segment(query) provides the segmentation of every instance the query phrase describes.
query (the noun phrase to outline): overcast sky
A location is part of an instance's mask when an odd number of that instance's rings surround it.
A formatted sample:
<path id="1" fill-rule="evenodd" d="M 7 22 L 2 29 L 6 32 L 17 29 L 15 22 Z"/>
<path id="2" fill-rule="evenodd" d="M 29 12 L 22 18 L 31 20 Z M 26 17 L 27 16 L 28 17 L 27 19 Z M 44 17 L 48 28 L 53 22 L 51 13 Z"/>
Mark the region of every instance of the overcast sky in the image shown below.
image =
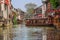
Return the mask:
<path id="1" fill-rule="evenodd" d="M 25 4 L 29 3 L 33 3 L 37 4 L 37 6 L 43 5 L 42 4 L 41 0 L 12 0 L 12 4 L 14 8 L 19 8 L 24 11 L 26 11 Z"/>

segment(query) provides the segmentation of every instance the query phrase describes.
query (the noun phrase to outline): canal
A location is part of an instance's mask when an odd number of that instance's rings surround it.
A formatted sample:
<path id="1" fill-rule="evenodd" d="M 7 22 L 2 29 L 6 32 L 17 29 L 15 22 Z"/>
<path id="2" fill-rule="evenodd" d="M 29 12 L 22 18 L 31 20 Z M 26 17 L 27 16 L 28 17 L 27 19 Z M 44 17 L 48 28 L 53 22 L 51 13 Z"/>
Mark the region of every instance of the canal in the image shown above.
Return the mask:
<path id="1" fill-rule="evenodd" d="M 21 25 L 16 25 L 16 28 L 13 28 L 13 33 L 14 35 L 13 40 L 43 40 L 43 29 L 45 28 L 39 27 L 31 27 L 33 26 L 29 27 L 24 25 L 25 24 L 19 24 Z M 46 38 L 45 37 L 45 39 L 46 39 Z"/>

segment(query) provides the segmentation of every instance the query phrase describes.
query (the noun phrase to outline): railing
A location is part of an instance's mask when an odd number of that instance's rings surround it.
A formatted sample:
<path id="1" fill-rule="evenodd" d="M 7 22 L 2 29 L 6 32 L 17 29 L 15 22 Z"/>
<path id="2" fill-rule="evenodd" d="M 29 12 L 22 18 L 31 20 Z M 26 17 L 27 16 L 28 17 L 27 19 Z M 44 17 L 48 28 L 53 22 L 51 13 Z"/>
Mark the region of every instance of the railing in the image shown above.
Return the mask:
<path id="1" fill-rule="evenodd" d="M 48 19 L 27 19 L 26 21 L 26 25 L 48 25 L 52 24 L 53 25 L 51 21 L 49 20 L 48 22 Z"/>

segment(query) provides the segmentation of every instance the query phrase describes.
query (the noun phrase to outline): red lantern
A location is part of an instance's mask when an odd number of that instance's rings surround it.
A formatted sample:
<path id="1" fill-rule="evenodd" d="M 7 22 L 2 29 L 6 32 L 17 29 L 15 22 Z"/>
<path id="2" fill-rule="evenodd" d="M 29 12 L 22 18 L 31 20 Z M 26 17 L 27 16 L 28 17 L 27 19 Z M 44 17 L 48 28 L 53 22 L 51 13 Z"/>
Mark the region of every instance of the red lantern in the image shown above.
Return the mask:
<path id="1" fill-rule="evenodd" d="M 9 0 L 5 0 L 5 4 L 9 5 Z"/>
<path id="2" fill-rule="evenodd" d="M 49 13 L 51 10 L 48 10 Z"/>
<path id="3" fill-rule="evenodd" d="M 59 11 L 60 13 L 60 8 Z"/>
<path id="4" fill-rule="evenodd" d="M 53 8 L 51 11 L 52 12 L 54 12 Z"/>
<path id="5" fill-rule="evenodd" d="M 54 11 L 57 12 L 57 10 Z"/>

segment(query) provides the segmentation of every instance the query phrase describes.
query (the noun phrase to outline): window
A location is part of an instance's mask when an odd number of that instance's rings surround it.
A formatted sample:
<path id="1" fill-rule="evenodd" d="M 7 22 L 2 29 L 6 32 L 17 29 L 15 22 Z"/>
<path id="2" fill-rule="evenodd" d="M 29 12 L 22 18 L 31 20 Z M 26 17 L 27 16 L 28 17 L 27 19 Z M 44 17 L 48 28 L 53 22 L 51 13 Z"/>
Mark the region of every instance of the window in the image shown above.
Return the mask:
<path id="1" fill-rule="evenodd" d="M 42 10 L 37 10 L 36 13 L 42 13 Z"/>

